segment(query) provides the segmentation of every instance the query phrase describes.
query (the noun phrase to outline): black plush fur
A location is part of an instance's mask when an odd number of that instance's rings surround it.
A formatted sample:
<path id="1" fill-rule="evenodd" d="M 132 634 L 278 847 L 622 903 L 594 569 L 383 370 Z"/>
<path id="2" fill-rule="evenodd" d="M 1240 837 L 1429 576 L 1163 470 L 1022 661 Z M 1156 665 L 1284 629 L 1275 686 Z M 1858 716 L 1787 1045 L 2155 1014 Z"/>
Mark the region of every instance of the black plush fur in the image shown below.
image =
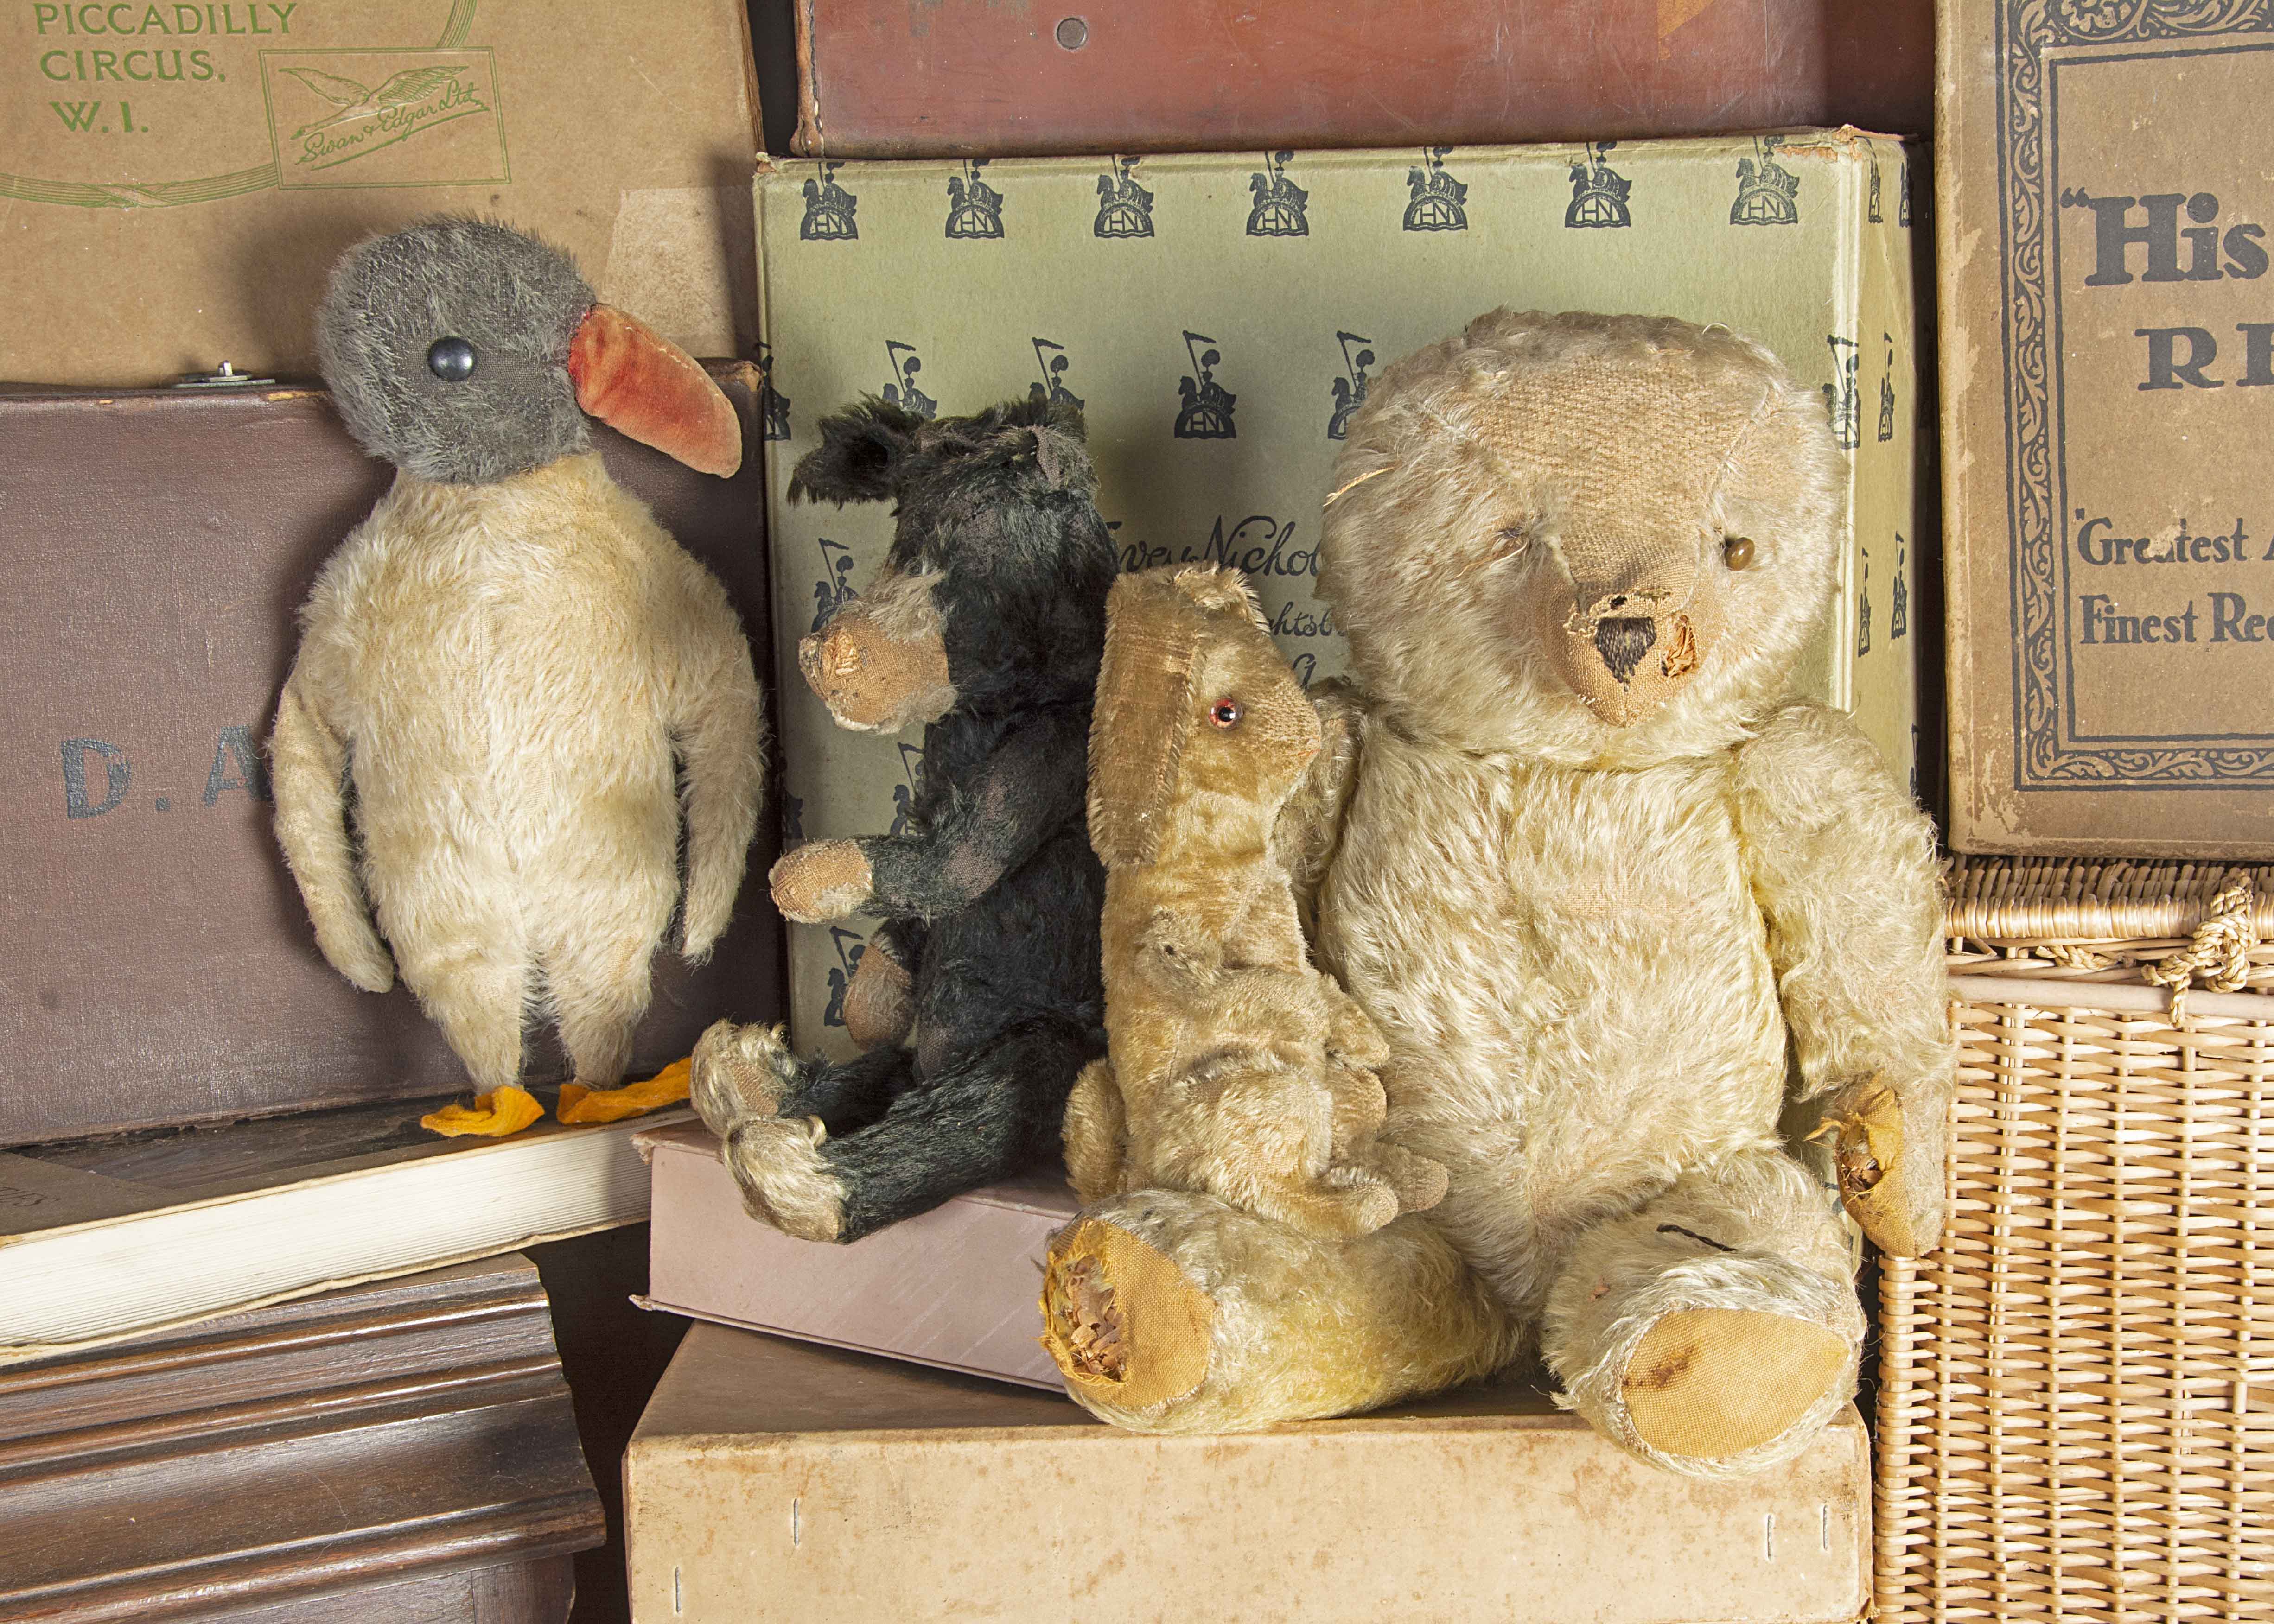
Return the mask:
<path id="1" fill-rule="evenodd" d="M 936 589 L 956 706 L 929 728 L 907 835 L 861 839 L 874 876 L 870 910 L 885 917 L 870 946 L 912 971 L 916 1015 L 908 1040 L 840 1065 L 801 1063 L 780 1113 L 820 1116 L 830 1132 L 822 1151 L 847 1186 L 841 1239 L 848 1242 L 1057 1152 L 1065 1101 L 1080 1068 L 1104 1051 L 1098 926 L 1104 878 L 1086 835 L 1087 741 L 1116 553 L 1094 503 L 1095 483 L 1078 411 L 1022 401 L 967 417 L 929 421 L 875 400 L 823 422 L 824 444 L 798 464 L 790 494 L 811 500 L 897 501 L 890 571 L 940 574 Z"/>

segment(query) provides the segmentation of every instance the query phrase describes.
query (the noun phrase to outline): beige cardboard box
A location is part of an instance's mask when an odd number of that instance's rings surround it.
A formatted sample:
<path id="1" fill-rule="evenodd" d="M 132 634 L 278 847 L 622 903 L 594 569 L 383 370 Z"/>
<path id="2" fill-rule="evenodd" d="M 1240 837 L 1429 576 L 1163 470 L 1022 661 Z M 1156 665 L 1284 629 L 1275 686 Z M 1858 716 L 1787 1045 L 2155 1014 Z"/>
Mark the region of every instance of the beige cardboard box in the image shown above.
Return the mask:
<path id="1" fill-rule="evenodd" d="M 1865 1432 L 1851 1408 L 1791 1466 L 1736 1484 L 1691 1481 L 1638 1462 L 1520 1383 L 1485 1385 L 1373 1416 L 1232 1436 L 1150 1437 L 1113 1430 L 1059 1397 L 701 1324 L 683 1342 L 628 1448 L 625 1474 L 630 1596 L 639 1624 L 782 1618 L 813 1624 L 979 1619 L 1194 1624 L 1690 1624 L 1853 1620 L 1867 1606 L 1870 1548 Z"/>
<path id="2" fill-rule="evenodd" d="M 646 1307 L 1058 1391 L 1063 1380 L 1040 1342 L 1039 1282 L 1050 1236 L 1073 1220 L 1078 1207 L 1073 1191 L 1055 1165 L 953 1197 L 939 1206 L 845 1245 L 794 1239 L 749 1214 L 713 1136 L 698 1122 L 642 1132 L 635 1140 L 651 1169 L 650 1268 Z"/>
<path id="3" fill-rule="evenodd" d="M 102 4 L 82 0 L 22 0 L 0 10 L 0 380 L 127 386 L 233 362 L 237 371 L 312 376 L 312 313 L 332 261 L 358 237 L 437 212 L 478 212 L 535 231 L 573 252 L 599 291 L 699 356 L 745 356 L 754 325 L 747 178 L 758 142 L 747 13 L 741 0 L 246 0 Z"/>
<path id="4" fill-rule="evenodd" d="M 2274 95 L 2274 40 L 2263 6 L 2154 0 L 2119 6 L 2036 0 L 1944 0 L 1939 150 L 1953 845 L 1966 852 L 2274 858 L 2274 294 L 2265 230 L 2274 224 L 2274 143 L 2261 121 L 2236 116 Z"/>
<path id="5" fill-rule="evenodd" d="M 1807 691 L 1853 712 L 1895 771 L 1915 786 L 1921 534 L 1912 260 L 1907 180 L 1916 152 L 1894 140 L 1843 129 L 1758 137 L 1564 147 L 993 162 L 780 162 L 757 183 L 770 393 L 767 467 L 789 838 L 884 832 L 903 816 L 922 740 L 862 738 L 834 727 L 795 668 L 797 640 L 870 575 L 891 535 L 885 508 L 787 505 L 789 470 L 816 442 L 816 419 L 871 393 L 948 415 L 1028 394 L 1064 393 L 1084 405 L 1103 510 L 1130 568 L 1202 559 L 1236 564 L 1254 576 L 1282 644 L 1306 681 L 1344 668 L 1344 640 L 1313 591 L 1319 514 L 1344 421 L 1382 366 L 1499 305 L 1653 312 L 1725 323 L 1756 335 L 1825 392 L 1850 460 L 1850 532 L 1837 610 L 1806 667 Z M 846 1053 L 837 1006 L 869 924 L 791 927 L 793 1035 Z"/>

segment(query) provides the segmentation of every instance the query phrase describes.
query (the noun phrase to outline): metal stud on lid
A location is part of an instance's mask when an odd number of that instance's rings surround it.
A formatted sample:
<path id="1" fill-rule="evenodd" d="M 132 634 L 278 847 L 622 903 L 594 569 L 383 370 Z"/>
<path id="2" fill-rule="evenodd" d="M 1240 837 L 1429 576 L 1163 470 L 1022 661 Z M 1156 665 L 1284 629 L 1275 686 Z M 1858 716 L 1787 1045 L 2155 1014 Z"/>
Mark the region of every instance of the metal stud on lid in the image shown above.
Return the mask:
<path id="1" fill-rule="evenodd" d="M 272 385 L 276 381 L 274 378 L 237 372 L 231 363 L 224 360 L 213 372 L 181 375 L 171 387 L 175 388 L 207 390 L 230 389 Z"/>

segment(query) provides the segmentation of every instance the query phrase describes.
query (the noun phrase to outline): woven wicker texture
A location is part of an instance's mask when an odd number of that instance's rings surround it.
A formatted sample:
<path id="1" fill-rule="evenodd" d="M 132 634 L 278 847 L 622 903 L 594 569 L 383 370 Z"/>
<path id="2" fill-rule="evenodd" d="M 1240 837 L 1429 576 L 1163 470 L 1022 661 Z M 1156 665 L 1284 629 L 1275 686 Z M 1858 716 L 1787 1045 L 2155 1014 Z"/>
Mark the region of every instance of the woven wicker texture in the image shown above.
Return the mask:
<path id="1" fill-rule="evenodd" d="M 1953 1219 L 1942 1250 L 1922 1259 L 1885 1259 L 1877 1496 L 1878 1614 L 1882 1620 L 2274 1619 L 2274 1026 L 2250 989 L 2274 985 L 2274 952 L 2255 939 L 2274 930 L 2274 873 L 2204 867 L 1956 860 L 1948 924 L 1962 1060 L 1952 1152 Z M 2236 991 L 2195 991 L 2177 1026 L 2150 975 L 2162 964 L 2167 978 Z"/>

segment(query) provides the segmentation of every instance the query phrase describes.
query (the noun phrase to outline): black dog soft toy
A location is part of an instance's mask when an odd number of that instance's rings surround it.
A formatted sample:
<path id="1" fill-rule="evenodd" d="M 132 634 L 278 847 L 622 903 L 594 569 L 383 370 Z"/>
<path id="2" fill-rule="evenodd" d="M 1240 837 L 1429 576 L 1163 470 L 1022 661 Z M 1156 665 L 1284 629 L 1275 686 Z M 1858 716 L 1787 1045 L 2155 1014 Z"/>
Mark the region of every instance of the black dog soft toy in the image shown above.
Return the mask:
<path id="1" fill-rule="evenodd" d="M 1085 832 L 1087 744 L 1116 553 L 1093 501 L 1095 477 L 1074 409 L 1028 401 L 935 422 L 875 400 L 822 422 L 823 444 L 797 465 L 789 495 L 837 502 L 895 500 L 896 535 L 877 579 L 799 646 L 802 672 L 840 726 L 885 733 L 926 723 L 923 760 L 907 834 L 809 843 L 783 857 L 770 876 L 775 902 L 787 918 L 812 923 L 863 912 L 885 919 L 859 962 L 843 1014 L 862 1056 L 843 1064 L 794 1057 L 778 1026 L 715 1025 L 694 1051 L 690 1094 L 757 1214 L 792 1236 L 847 1243 L 1056 1152 L 1065 1102 L 1077 1073 L 1104 1049 L 1098 926 L 1104 882 Z"/>

